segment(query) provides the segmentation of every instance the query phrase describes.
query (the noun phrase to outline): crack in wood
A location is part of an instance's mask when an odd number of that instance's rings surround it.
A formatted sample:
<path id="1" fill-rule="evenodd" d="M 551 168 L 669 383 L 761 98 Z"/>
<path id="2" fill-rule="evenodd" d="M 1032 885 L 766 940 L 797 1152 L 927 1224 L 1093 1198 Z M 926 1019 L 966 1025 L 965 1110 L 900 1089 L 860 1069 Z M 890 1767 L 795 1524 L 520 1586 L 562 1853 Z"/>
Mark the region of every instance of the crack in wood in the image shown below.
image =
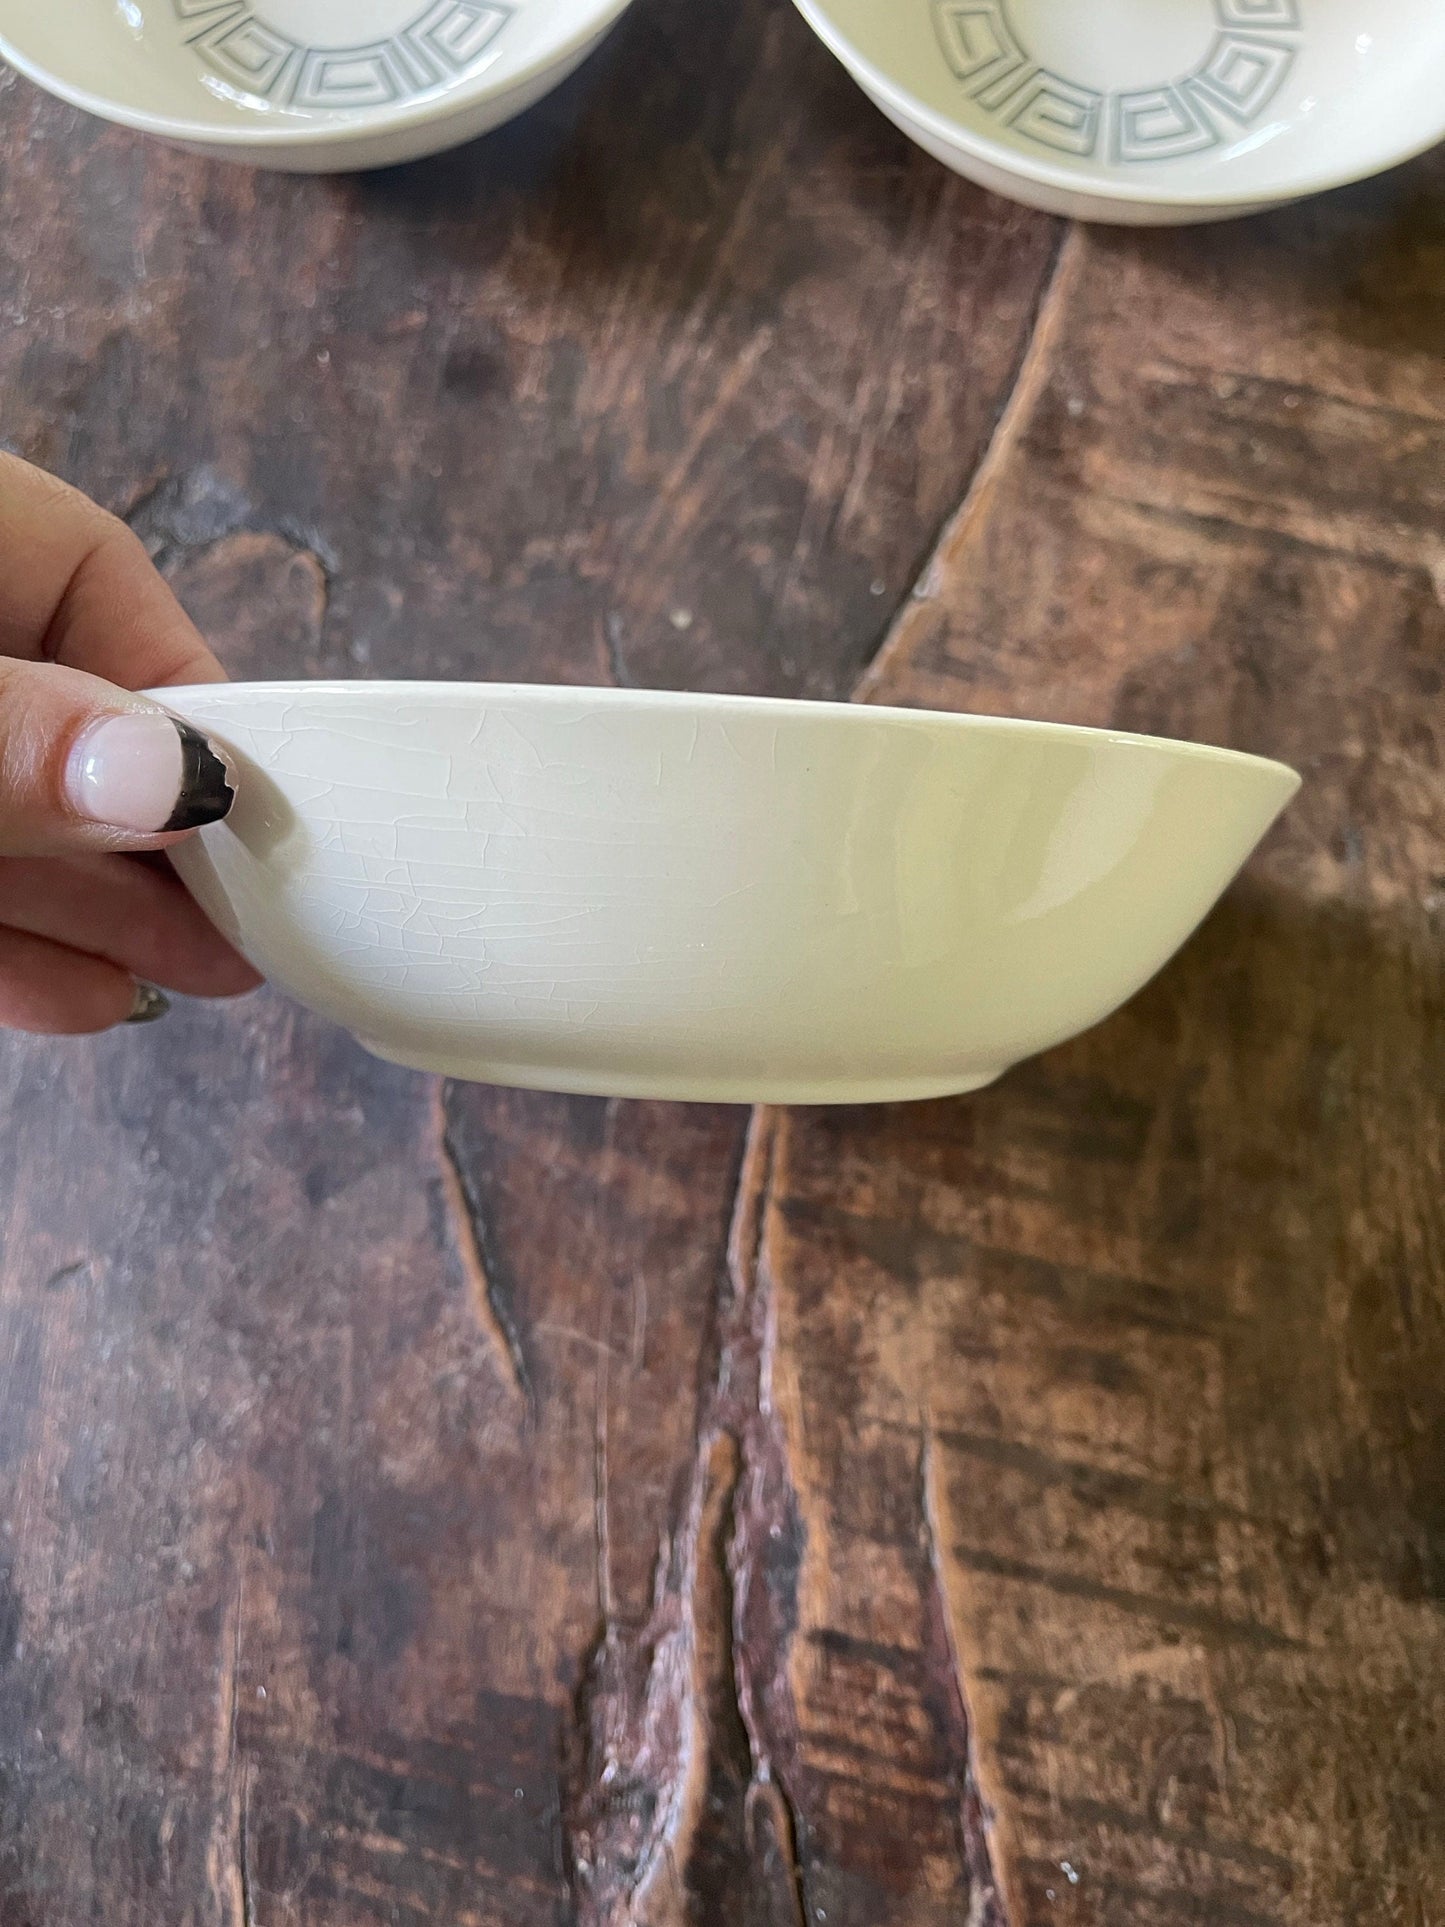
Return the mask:
<path id="1" fill-rule="evenodd" d="M 608 1473 L 608 1440 L 609 1350 L 599 1341 L 597 1360 L 597 1382 L 594 1460 L 594 1515 L 596 1550 L 598 1607 L 604 1629 L 614 1622 L 614 1605 L 611 1572 L 611 1554 Z"/>
<path id="2" fill-rule="evenodd" d="M 943 559 L 955 549 L 969 526 L 985 511 L 997 477 L 1018 442 L 1049 375 L 1070 296 L 1081 269 L 1085 246 L 1082 228 L 1076 222 L 1066 228 L 1055 253 L 1052 269 L 1041 288 L 1031 327 L 993 431 L 955 512 L 948 518 L 914 586 L 897 609 L 878 646 L 856 680 L 851 700 L 873 702 L 908 629 L 914 604 L 931 599 Z"/>
<path id="3" fill-rule="evenodd" d="M 788 1721 L 793 1751 L 796 1747 L 796 1712 L 786 1688 L 786 1671 L 792 1628 L 772 1647 L 770 1691 L 762 1693 L 754 1676 L 754 1646 L 748 1635 L 748 1607 L 752 1602 L 754 1582 L 774 1531 L 786 1530 L 762 1495 L 764 1486 L 786 1476 L 785 1454 L 771 1426 L 767 1442 L 760 1442 L 750 1426 L 744 1448 L 745 1471 L 734 1500 L 734 1529 L 726 1563 L 734 1602 L 730 1630 L 730 1667 L 737 1707 L 748 1741 L 752 1770 L 744 1808 L 749 1843 L 760 1866 L 766 1859 L 765 1843 L 758 1838 L 758 1813 L 766 1811 L 784 1868 L 797 1927 L 806 1927 L 808 1904 L 802 1849 L 806 1826 L 790 1785 L 791 1774 L 775 1762 L 777 1722 Z M 796 1510 L 796 1497 L 789 1481 L 785 1494 Z M 758 1462 L 764 1453 L 771 1462 L 765 1466 Z"/>
<path id="4" fill-rule="evenodd" d="M 226 1645 L 223 1651 L 219 1715 L 216 1731 L 216 1767 L 224 1794 L 207 1852 L 207 1877 L 217 1905 L 229 1918 L 233 1927 L 256 1927 L 249 1866 L 249 1763 L 239 1760 L 239 1728 L 242 1637 L 244 1613 L 244 1570 L 239 1570 L 226 1629 Z"/>
<path id="5" fill-rule="evenodd" d="M 55 1290 L 89 1272 L 92 1261 L 87 1258 L 66 1264 L 53 1271 L 45 1278 L 42 1290 Z"/>
<path id="6" fill-rule="evenodd" d="M 629 1927 L 646 1916 L 651 1892 L 668 1868 L 682 1892 L 689 1847 L 698 1826 L 708 1759 L 707 1699 L 717 1680 L 699 1677 L 698 1604 L 703 1556 L 714 1562 L 726 1604 L 714 1672 L 724 1671 L 747 1747 L 743 1819 L 759 1879 L 776 1884 L 766 1836 L 771 1833 L 787 1886 L 790 1927 L 803 1927 L 808 1917 L 799 1845 L 804 1823 L 792 1797 L 780 1751 L 794 1754 L 786 1657 L 797 1617 L 792 1601 L 801 1551 L 797 1508 L 782 1429 L 770 1403 L 772 1305 L 762 1264 L 762 1245 L 777 1142 L 776 1117 L 760 1109 L 751 1121 L 734 1200 L 726 1266 L 720 1268 L 718 1354 L 714 1381 L 699 1419 L 680 1526 L 659 1550 L 650 1620 L 635 1632 L 617 1624 L 600 1564 L 603 1622 L 577 1698 L 576 1732 L 581 1755 L 571 1769 L 564 1821 L 581 1927 Z M 605 1415 L 599 1403 L 596 1473 L 599 1562 L 605 1558 Z"/>
<path id="7" fill-rule="evenodd" d="M 250 1887 L 248 1834 L 249 1826 L 249 1762 L 242 1762 L 240 1770 L 240 1791 L 236 1803 L 235 1843 L 236 1859 L 235 1877 L 240 1927 L 254 1927 L 254 1914 Z M 241 1679 L 241 1652 L 244 1603 L 244 1572 L 238 1574 L 230 1685 L 230 1731 L 228 1776 L 234 1778 L 237 1763 L 239 1710 Z"/>
<path id="8" fill-rule="evenodd" d="M 619 688 L 635 688 L 639 686 L 626 661 L 624 650 L 625 630 L 622 616 L 618 612 L 610 611 L 601 619 L 600 628 L 603 660 L 612 683 Z"/>
<path id="9" fill-rule="evenodd" d="M 650 1617 L 642 1628 L 629 1629 L 605 1618 L 577 1693 L 575 1730 L 579 1754 L 564 1777 L 564 1833 L 580 1927 L 633 1927 L 655 1880 L 675 1855 L 675 1842 L 696 1757 L 695 1600 L 698 1548 L 711 1474 L 711 1441 L 695 1462 L 682 1526 L 659 1550 Z"/>
<path id="10" fill-rule="evenodd" d="M 972 1700 L 955 1631 L 942 1561 L 934 1453 L 934 1430 L 930 1414 L 925 1413 L 919 1457 L 918 1494 L 923 1549 L 932 1592 L 931 1607 L 935 1634 L 946 1653 L 946 1671 L 954 1702 L 953 1713 L 961 1769 L 959 1775 L 959 1819 L 964 1859 L 970 1882 L 969 1927 L 1005 1927 L 1017 1913 L 1006 1904 L 990 1838 L 994 1815 L 982 1792 Z"/>
<path id="11" fill-rule="evenodd" d="M 717 1391 L 711 1422 L 736 1436 L 741 1456 L 726 1563 L 732 1602 L 728 1663 L 753 1770 L 745 1801 L 748 1845 L 761 1874 L 769 1830 L 787 1870 L 793 1927 L 804 1927 L 816 1917 L 808 1882 L 809 1824 L 799 1784 L 802 1771 L 799 1714 L 793 1695 L 790 1658 L 800 1619 L 799 1595 L 806 1537 L 782 1414 L 774 1403 L 773 1374 L 777 1334 L 777 1283 L 770 1263 L 768 1233 L 788 1125 L 786 1116 L 761 1107 L 753 1115 L 736 1193 L 729 1242 Z M 952 1701 L 945 1722 L 952 1777 L 956 1786 L 961 1869 L 968 1883 L 970 1927 L 1007 1927 L 1010 1917 L 994 1862 L 975 1752 L 972 1711 L 947 1603 L 941 1560 L 931 1426 L 926 1429 L 919 1469 L 919 1502 L 934 1674 L 946 1680 Z"/>
<path id="12" fill-rule="evenodd" d="M 249 1857 L 249 1807 L 251 1778 L 249 1761 L 242 1768 L 242 1783 L 237 1826 L 237 1874 L 242 1927 L 257 1927 L 251 1887 Z"/>
<path id="13" fill-rule="evenodd" d="M 315 562 L 321 578 L 323 597 L 328 599 L 339 571 L 339 558 L 320 530 L 291 517 L 266 514 L 240 490 L 208 467 L 164 477 L 121 511 L 121 518 L 143 544 L 163 574 L 188 558 L 234 535 L 274 535 Z"/>
<path id="14" fill-rule="evenodd" d="M 796 1625 L 796 1592 L 802 1553 L 802 1528 L 785 1435 L 771 1398 L 776 1309 L 764 1249 L 782 1126 L 778 1113 L 758 1108 L 751 1118 L 728 1247 L 728 1270 L 735 1329 L 723 1352 L 731 1368 L 718 1382 L 731 1393 L 742 1458 L 733 1501 L 733 1530 L 725 1561 L 732 1602 L 728 1662 L 739 1716 L 747 1736 L 752 1772 L 744 1807 L 749 1843 L 759 1864 L 766 1856 L 757 1834 L 757 1814 L 766 1810 L 784 1867 L 797 1927 L 805 1927 L 808 1910 L 802 1847 L 806 1827 L 790 1786 L 790 1768 L 775 1758 L 783 1736 L 790 1756 L 796 1753 L 796 1714 L 787 1677 L 788 1655 Z M 758 1660 L 771 1661 L 764 1681 Z"/>
<path id="15" fill-rule="evenodd" d="M 534 1422 L 537 1415 L 537 1396 L 518 1321 L 507 1286 L 500 1256 L 491 1241 L 482 1203 L 456 1143 L 449 1111 L 450 1082 L 439 1080 L 436 1093 L 437 1127 L 442 1182 L 457 1253 L 469 1287 L 471 1300 L 479 1322 L 504 1362 L 510 1386 Z"/>
<path id="16" fill-rule="evenodd" d="M 791 1919 L 790 1927 L 807 1927 L 805 1891 L 797 1844 L 798 1816 L 785 1786 L 770 1777 L 766 1779 L 754 1778 L 745 1795 L 744 1815 L 747 1841 L 755 1864 L 765 1869 L 768 1857 L 768 1841 L 763 1836 L 764 1826 L 770 1829 L 786 1882 Z"/>

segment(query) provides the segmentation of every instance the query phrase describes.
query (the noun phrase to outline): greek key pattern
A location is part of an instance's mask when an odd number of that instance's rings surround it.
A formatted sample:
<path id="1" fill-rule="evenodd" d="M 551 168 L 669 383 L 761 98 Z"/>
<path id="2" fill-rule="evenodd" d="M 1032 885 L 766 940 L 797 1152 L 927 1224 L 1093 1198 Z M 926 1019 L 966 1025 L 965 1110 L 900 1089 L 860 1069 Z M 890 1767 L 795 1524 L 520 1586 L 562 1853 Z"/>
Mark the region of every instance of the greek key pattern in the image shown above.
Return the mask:
<path id="1" fill-rule="evenodd" d="M 171 0 L 190 45 L 207 69 L 239 91 L 275 104 L 318 109 L 374 108 L 405 101 L 465 75 L 491 46 L 510 18 L 513 7 L 502 0 L 433 0 L 410 23 L 386 39 L 344 47 L 307 46 L 270 25 L 244 0 Z"/>
<path id="2" fill-rule="evenodd" d="M 1082 160 L 1099 156 L 1123 165 L 1161 161 L 1225 147 L 1258 120 L 1283 84 L 1295 60 L 1303 31 L 1298 0 L 1212 0 L 1212 39 L 1202 58 L 1189 72 L 1148 87 L 1115 92 L 1102 92 L 1043 67 L 1032 57 L 1011 24 L 1007 0 L 934 0 L 935 18 L 945 57 L 969 98 L 992 117 L 1038 145 Z"/>

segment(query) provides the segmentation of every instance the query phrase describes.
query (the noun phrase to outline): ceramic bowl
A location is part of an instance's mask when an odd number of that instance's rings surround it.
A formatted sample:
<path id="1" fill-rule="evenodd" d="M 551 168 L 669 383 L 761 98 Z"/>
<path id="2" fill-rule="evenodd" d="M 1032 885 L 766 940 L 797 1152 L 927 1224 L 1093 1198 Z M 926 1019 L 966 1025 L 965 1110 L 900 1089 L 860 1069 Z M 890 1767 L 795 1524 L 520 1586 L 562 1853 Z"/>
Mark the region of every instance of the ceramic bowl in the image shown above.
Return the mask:
<path id="1" fill-rule="evenodd" d="M 1206 913 L 1298 786 L 1291 770 L 1251 756 L 1162 740 L 1042 724 L 844 705 L 593 689 L 410 683 L 216 685 L 151 693 L 225 747 L 238 765 L 238 799 L 230 817 L 173 852 L 183 878 L 212 918 L 268 977 L 390 1061 L 459 1078 L 580 1093 L 728 1101 L 827 1102 L 915 1098 L 966 1091 L 1103 1018 L 1157 971 Z"/>
<path id="2" fill-rule="evenodd" d="M 38 84 L 88 112 L 210 155 L 291 171 L 332 172 L 390 165 L 442 150 L 482 134 L 530 106 L 576 68 L 622 14 L 629 0 L 0 0 L 0 55 Z"/>
<path id="3" fill-rule="evenodd" d="M 803 15 L 885 114 L 938 160 L 991 189 L 1051 212 L 1120 224 L 1182 224 L 1252 213 L 1381 171 L 1445 139 L 1445 5 L 1439 0 L 886 0 L 796 0 Z"/>

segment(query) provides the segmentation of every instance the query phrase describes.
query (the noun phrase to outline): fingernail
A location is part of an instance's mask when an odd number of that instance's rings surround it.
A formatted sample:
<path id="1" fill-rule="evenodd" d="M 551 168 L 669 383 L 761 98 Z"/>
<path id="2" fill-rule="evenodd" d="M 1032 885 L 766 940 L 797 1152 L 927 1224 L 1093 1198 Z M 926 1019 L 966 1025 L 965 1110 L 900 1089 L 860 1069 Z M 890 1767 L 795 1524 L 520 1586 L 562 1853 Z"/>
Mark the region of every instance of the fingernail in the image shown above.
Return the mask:
<path id="1" fill-rule="evenodd" d="M 91 820 L 125 832 L 155 834 L 191 829 L 223 819 L 235 799 L 226 764 L 208 741 L 190 725 L 159 710 L 138 709 L 109 715 L 85 731 L 73 749 L 67 772 L 67 786 L 73 808 Z"/>
<path id="2" fill-rule="evenodd" d="M 151 1023 L 163 1017 L 171 1009 L 170 999 L 162 992 L 149 984 L 138 983 L 132 1012 L 126 1020 L 127 1024 L 138 1025 Z"/>

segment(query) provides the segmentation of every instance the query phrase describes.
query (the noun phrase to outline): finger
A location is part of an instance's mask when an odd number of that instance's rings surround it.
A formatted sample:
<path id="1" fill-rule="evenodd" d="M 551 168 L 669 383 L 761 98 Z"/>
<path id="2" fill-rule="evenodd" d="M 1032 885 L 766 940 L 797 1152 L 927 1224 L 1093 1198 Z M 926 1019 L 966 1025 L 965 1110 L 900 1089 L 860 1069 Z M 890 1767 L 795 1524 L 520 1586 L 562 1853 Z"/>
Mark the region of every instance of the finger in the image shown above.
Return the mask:
<path id="1" fill-rule="evenodd" d="M 224 673 L 148 557 L 142 544 L 125 525 L 65 483 L 9 455 L 0 458 L 0 654 L 65 663 L 130 689 L 220 680 Z"/>
<path id="2" fill-rule="evenodd" d="M 74 669 L 0 657 L 0 856 L 39 856 L 108 849 L 157 848 L 179 832 L 221 819 L 235 798 L 224 760 L 199 732 L 155 706 Z"/>
<path id="3" fill-rule="evenodd" d="M 138 986 L 130 974 L 114 964 L 21 931 L 0 928 L 0 1027 L 40 1034 L 82 1034 L 103 1031 L 127 1021 L 137 1009 Z"/>
<path id="4" fill-rule="evenodd" d="M 230 997 L 251 991 L 261 979 L 213 927 L 173 875 L 164 875 L 128 857 L 105 856 L 58 860 L 0 859 L 0 924 L 94 955 L 139 979 L 194 997 Z"/>

